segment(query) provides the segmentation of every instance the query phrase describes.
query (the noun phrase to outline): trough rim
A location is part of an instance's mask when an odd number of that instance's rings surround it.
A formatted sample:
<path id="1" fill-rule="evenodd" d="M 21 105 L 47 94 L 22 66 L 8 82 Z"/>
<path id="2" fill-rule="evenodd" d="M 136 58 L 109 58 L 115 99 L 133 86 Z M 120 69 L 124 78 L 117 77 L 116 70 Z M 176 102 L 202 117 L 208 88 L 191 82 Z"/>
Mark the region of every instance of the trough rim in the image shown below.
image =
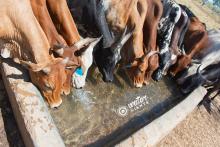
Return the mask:
<path id="1" fill-rule="evenodd" d="M 135 140 L 139 138 L 141 133 L 143 138 L 144 137 L 145 137 L 144 146 L 155 146 L 160 140 L 171 132 L 180 122 L 184 120 L 186 116 L 190 114 L 197 106 L 202 100 L 207 91 L 206 90 L 205 88 L 200 86 L 178 103 L 169 110 L 168 110 L 163 114 L 160 116 L 156 118 L 150 123 L 146 125 L 142 128 L 138 130 L 134 133 L 130 135 L 126 139 L 122 140 L 116 145 L 117 147 L 132 146 L 133 142 L 130 145 L 131 140 Z M 17 123 L 24 142 L 26 146 L 34 146 L 35 142 L 37 141 L 30 137 L 27 137 L 27 134 L 29 134 L 27 127 L 20 117 L 22 116 L 21 112 L 17 112 L 18 110 L 12 102 L 11 99 L 15 99 L 13 98 L 16 97 L 16 93 L 9 93 L 13 91 L 14 90 L 10 90 L 10 87 L 7 87 L 8 82 L 11 87 L 9 80 L 6 76 L 3 69 L 3 65 L 4 61 L 0 63 L 1 65 L 1 70 L 2 76 L 4 83 L 5 88 L 7 92 L 12 108 Z M 150 132 L 148 131 L 150 130 L 154 130 L 156 126 L 157 127 L 162 127 L 157 125 L 163 123 L 160 121 L 164 121 L 164 119 L 160 119 L 166 117 L 167 114 L 175 109 L 181 109 L 182 105 L 180 105 L 187 102 L 185 101 L 193 101 L 193 99 L 197 99 L 196 100 L 193 105 L 190 105 L 190 107 L 187 112 L 183 112 L 181 118 L 175 118 L 175 116 L 172 117 L 174 118 L 169 118 L 173 121 L 170 127 L 170 129 L 166 130 L 161 130 L 159 134 L 155 134 L 158 136 L 150 138 L 145 134 Z M 53 119 L 49 111 L 46 111 L 47 115 Z M 196 93 L 199 97 L 195 98 L 193 97 Z M 55 123 L 52 120 L 53 125 L 57 128 Z M 45 105 L 45 101 L 42 101 L 43 105 Z M 61 137 L 62 142 L 64 145 L 64 142 Z M 61 136 L 58 130 L 57 130 L 59 135 Z M 145 132 L 143 135 L 143 131 Z"/>

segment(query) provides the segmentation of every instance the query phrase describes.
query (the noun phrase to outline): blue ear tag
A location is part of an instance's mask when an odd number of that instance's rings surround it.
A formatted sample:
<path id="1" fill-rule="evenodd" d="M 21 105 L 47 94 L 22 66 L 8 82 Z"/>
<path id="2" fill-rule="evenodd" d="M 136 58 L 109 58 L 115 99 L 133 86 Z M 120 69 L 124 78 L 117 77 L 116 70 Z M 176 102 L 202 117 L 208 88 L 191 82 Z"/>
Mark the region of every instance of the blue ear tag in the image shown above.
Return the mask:
<path id="1" fill-rule="evenodd" d="M 83 76 L 83 71 L 81 67 L 77 68 L 75 72 L 77 72 L 75 73 L 81 76 Z"/>

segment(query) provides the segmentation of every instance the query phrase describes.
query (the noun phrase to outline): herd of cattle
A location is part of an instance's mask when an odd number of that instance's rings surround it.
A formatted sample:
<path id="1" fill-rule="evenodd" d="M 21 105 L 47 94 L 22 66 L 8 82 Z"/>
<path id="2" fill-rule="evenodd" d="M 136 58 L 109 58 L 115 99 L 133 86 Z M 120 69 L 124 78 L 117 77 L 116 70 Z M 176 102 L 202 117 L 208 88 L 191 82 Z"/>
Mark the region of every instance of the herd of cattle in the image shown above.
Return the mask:
<path id="1" fill-rule="evenodd" d="M 61 94 L 69 94 L 72 85 L 76 88 L 82 88 L 85 84 L 87 74 L 88 70 L 92 64 L 96 65 L 103 76 L 104 82 L 112 82 L 114 77 L 114 71 L 117 65 L 124 69 L 135 87 L 141 87 L 145 84 L 148 84 L 151 78 L 157 82 L 164 76 L 168 74 L 175 76 L 179 85 L 184 93 L 188 93 L 200 85 L 204 85 L 213 86 L 219 88 L 220 78 L 220 30 L 213 30 L 207 31 L 205 24 L 200 21 L 186 6 L 180 5 L 172 0 L 18 0 L 0 0 L 0 49 L 2 58 L 11 58 L 16 62 L 26 67 L 29 71 L 32 82 L 37 86 L 51 107 L 57 107 L 62 103 Z"/>

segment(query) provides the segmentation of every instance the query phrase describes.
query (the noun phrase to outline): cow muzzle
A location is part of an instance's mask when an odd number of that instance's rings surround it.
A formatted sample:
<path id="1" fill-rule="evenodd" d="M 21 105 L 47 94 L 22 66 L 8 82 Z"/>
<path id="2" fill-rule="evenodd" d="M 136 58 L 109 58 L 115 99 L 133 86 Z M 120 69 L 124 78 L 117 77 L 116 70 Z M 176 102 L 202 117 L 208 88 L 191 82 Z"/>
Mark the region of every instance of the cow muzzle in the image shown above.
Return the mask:
<path id="1" fill-rule="evenodd" d="M 105 71 L 104 72 L 103 77 L 103 81 L 109 83 L 109 82 L 113 82 L 114 78 L 113 73 L 109 73 Z"/>

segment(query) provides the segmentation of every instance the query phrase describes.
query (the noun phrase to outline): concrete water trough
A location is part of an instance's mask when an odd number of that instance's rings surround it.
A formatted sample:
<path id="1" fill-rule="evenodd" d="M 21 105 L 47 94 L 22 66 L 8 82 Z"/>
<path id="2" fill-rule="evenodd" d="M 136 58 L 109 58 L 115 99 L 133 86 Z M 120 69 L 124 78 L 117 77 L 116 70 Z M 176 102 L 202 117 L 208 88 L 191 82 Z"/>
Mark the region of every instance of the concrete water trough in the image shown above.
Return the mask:
<path id="1" fill-rule="evenodd" d="M 171 79 L 167 78 L 157 83 L 153 82 L 149 85 L 139 89 L 134 88 L 129 84 L 128 80 L 123 71 L 118 71 L 115 77 L 115 82 L 110 84 L 103 83 L 99 74 L 93 74 L 89 77 L 85 88 L 77 90 L 73 89 L 71 94 L 67 97 L 63 97 L 63 104 L 57 109 L 48 109 L 38 89 L 31 83 L 27 72 L 18 65 L 9 60 L 5 60 L 1 65 L 1 70 L 5 86 L 7 90 L 14 113 L 21 133 L 26 146 L 52 147 L 73 146 L 117 146 L 121 147 L 136 146 L 153 146 L 165 136 L 194 109 L 206 94 L 206 90 L 201 86 L 187 96 L 182 95 L 178 89 L 177 85 Z"/>

